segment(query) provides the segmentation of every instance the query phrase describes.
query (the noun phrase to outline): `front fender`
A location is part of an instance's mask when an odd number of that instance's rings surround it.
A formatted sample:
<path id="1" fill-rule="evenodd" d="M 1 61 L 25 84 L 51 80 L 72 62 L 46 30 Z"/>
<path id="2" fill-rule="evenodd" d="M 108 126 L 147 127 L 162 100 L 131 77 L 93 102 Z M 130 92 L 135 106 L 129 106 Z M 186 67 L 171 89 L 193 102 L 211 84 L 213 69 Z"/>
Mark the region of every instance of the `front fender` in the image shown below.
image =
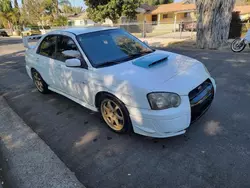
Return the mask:
<path id="1" fill-rule="evenodd" d="M 113 95 L 120 100 L 127 106 L 135 107 L 137 108 L 141 108 L 150 109 L 150 107 L 147 98 L 147 92 L 139 88 L 135 88 L 130 85 L 130 84 L 126 82 L 122 82 L 118 84 L 112 85 L 107 86 L 105 83 L 101 82 L 93 82 L 91 83 L 90 83 L 89 87 L 92 88 L 92 92 L 93 94 L 90 101 L 93 106 L 95 106 L 95 101 L 96 95 L 100 92 L 105 92 L 109 93 Z"/>

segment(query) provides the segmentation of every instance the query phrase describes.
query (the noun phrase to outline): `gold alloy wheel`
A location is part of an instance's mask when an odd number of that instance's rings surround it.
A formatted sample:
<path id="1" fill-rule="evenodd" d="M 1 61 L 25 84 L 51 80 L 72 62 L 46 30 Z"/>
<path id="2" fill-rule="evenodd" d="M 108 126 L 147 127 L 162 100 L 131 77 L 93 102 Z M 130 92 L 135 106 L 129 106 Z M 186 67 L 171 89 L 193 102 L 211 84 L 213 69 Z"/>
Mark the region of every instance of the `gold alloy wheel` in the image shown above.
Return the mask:
<path id="1" fill-rule="evenodd" d="M 43 84 L 42 80 L 40 76 L 37 72 L 34 72 L 33 74 L 34 82 L 37 88 L 40 92 L 43 92 L 44 88 L 43 90 Z"/>
<path id="2" fill-rule="evenodd" d="M 123 129 L 125 120 L 124 119 L 124 115 L 121 109 L 118 104 L 116 104 L 113 100 L 109 99 L 105 99 L 101 104 L 101 113 L 103 118 L 110 128 L 116 131 L 120 131 Z"/>

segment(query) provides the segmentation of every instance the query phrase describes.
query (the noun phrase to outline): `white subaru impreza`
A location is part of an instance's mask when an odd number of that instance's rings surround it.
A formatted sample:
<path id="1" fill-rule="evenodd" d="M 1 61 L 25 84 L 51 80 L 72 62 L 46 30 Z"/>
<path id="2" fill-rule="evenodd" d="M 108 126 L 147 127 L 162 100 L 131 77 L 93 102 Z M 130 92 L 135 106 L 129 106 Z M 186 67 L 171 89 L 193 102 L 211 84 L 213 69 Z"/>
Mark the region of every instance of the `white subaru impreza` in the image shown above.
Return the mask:
<path id="1" fill-rule="evenodd" d="M 215 95 L 216 87 L 215 82 L 204 65 L 198 61 L 185 56 L 165 51 L 151 49 L 148 45 L 121 29 L 115 28 L 91 27 L 93 28 L 73 28 L 56 31 L 51 32 L 42 36 L 35 46 L 29 46 L 26 39 L 23 40 L 27 48 L 25 56 L 27 73 L 33 80 L 39 92 L 46 93 L 50 90 L 65 96 L 81 105 L 94 111 L 99 111 L 107 125 L 114 131 L 118 133 L 123 133 L 131 131 L 143 135 L 153 137 L 169 137 L 184 134 L 190 124 L 204 114 L 211 104 Z"/>

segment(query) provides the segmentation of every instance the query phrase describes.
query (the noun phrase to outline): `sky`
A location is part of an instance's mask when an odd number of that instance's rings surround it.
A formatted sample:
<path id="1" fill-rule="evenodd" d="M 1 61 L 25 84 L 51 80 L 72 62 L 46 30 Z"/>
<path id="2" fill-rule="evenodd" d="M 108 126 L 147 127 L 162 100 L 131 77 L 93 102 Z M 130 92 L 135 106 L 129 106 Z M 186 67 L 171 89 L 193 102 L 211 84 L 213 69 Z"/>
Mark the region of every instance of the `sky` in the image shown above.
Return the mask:
<path id="1" fill-rule="evenodd" d="M 69 0 L 73 6 L 82 6 L 85 10 L 86 8 L 86 6 L 83 0 Z M 182 0 L 174 0 L 174 2 L 179 2 Z M 21 0 L 18 0 L 19 4 L 21 4 Z"/>
<path id="2" fill-rule="evenodd" d="M 82 6 L 85 10 L 86 6 L 87 5 L 85 5 L 83 0 L 69 0 L 73 6 Z M 18 0 L 18 3 L 21 4 L 21 0 Z"/>
<path id="3" fill-rule="evenodd" d="M 83 0 L 70 0 L 71 4 L 74 6 L 83 6 L 81 7 L 86 8 L 86 5 L 85 5 Z"/>

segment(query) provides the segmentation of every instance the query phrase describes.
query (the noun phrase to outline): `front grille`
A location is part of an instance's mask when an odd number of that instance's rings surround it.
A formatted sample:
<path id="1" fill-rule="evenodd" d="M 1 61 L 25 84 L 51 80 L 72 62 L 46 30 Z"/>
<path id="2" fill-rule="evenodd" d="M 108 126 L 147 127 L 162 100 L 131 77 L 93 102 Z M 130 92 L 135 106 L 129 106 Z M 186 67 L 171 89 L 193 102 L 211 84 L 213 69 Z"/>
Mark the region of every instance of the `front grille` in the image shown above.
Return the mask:
<path id="1" fill-rule="evenodd" d="M 207 80 L 193 90 L 189 93 L 189 97 L 191 108 L 191 122 L 194 122 L 206 112 L 210 106 L 213 100 L 214 96 L 214 90 L 212 82 L 208 79 Z"/>

